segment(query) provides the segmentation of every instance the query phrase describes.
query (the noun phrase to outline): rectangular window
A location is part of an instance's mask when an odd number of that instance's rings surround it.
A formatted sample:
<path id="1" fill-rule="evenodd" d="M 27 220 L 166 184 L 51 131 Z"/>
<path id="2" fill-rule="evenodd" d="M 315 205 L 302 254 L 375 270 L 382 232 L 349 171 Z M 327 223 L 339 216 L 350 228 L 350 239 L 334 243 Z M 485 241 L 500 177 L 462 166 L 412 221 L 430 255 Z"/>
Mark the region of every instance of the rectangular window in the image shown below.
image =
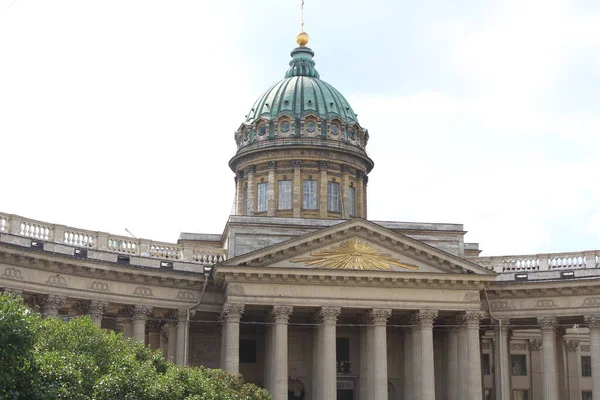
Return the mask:
<path id="1" fill-rule="evenodd" d="M 333 212 L 339 212 L 339 183 L 335 182 L 328 182 L 328 211 Z"/>
<path id="2" fill-rule="evenodd" d="M 317 210 L 317 180 L 303 180 L 303 209 L 310 210 Z"/>
<path id="3" fill-rule="evenodd" d="M 581 356 L 581 371 L 582 377 L 590 377 L 592 376 L 591 371 L 591 357 L 589 356 Z"/>
<path id="4" fill-rule="evenodd" d="M 350 188 L 349 186 L 349 215 L 350 217 L 354 217 L 355 215 L 355 188 L 351 186 Z"/>
<path id="5" fill-rule="evenodd" d="M 488 354 L 482 354 L 482 365 L 484 373 L 484 375 L 491 375 L 490 360 L 490 355 Z"/>
<path id="6" fill-rule="evenodd" d="M 527 374 L 527 362 L 526 355 L 511 355 L 512 375 L 513 376 L 526 376 Z"/>
<path id="7" fill-rule="evenodd" d="M 278 210 L 288 210 L 292 208 L 291 200 L 292 198 L 292 180 L 280 180 L 278 183 Z"/>
<path id="8" fill-rule="evenodd" d="M 257 355 L 256 346 L 256 340 L 252 339 L 239 339 L 239 363 L 256 363 L 256 353 Z"/>
<path id="9" fill-rule="evenodd" d="M 265 183 L 259 183 L 258 185 L 257 212 L 266 212 L 267 210 L 267 199 L 268 183 L 264 182 Z"/>
<path id="10" fill-rule="evenodd" d="M 527 390 L 514 390 L 513 393 L 513 400 L 529 400 L 529 391 Z"/>
<path id="11" fill-rule="evenodd" d="M 581 394 L 581 399 L 584 400 L 593 400 L 592 391 L 582 391 Z"/>

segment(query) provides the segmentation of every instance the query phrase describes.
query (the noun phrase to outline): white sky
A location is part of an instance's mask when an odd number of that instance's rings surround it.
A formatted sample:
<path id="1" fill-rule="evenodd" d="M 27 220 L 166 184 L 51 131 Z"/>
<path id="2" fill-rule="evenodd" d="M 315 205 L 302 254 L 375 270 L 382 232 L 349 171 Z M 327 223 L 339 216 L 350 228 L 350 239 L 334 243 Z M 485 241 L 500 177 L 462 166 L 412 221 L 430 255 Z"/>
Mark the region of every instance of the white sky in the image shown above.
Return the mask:
<path id="1" fill-rule="evenodd" d="M 376 164 L 369 181 L 369 219 L 386 220 L 463 223 L 469 241 L 479 242 L 486 255 L 600 249 L 600 2 L 567 0 L 487 1 L 306 0 L 306 24 L 320 75 L 346 96 L 371 134 L 368 151 Z M 181 232 L 221 233 L 233 205 L 233 174 L 226 164 L 235 151 L 234 132 L 261 91 L 283 77 L 299 26 L 299 0 L 162 1 L 150 0 L 0 0 L 0 211 L 81 228 L 125 234 L 124 227 L 139 237 L 174 242 Z"/>

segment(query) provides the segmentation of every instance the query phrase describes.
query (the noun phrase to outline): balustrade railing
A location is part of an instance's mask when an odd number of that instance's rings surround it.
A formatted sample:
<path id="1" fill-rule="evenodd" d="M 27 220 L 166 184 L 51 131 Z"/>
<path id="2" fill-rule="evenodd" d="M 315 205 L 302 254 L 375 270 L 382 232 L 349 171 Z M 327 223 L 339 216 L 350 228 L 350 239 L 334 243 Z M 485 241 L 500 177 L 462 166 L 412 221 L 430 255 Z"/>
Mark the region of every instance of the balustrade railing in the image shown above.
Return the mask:
<path id="1" fill-rule="evenodd" d="M 77 247 L 81 247 L 120 254 L 174 261 L 194 263 L 205 265 L 211 265 L 226 260 L 226 250 L 197 248 L 192 245 L 172 243 L 165 243 L 110 234 L 102 232 L 89 231 L 56 224 L 50 224 L 14 215 L 0 213 L 0 232 L 18 236 Z"/>
<path id="2" fill-rule="evenodd" d="M 480 257 L 471 257 L 469 260 L 478 264 L 485 268 L 500 273 L 559 270 L 582 268 L 600 268 L 600 250 L 589 251 L 566 253 L 553 253 L 530 255 L 506 256 Z"/>

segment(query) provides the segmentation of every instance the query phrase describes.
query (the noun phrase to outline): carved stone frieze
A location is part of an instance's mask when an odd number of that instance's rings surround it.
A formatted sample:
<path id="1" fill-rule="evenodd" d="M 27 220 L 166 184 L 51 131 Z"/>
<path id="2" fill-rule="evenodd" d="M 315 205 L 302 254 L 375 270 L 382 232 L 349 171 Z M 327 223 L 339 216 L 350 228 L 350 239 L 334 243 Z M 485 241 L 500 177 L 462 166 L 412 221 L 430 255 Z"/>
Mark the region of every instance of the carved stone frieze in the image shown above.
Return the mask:
<path id="1" fill-rule="evenodd" d="M 58 275 L 52 275 L 47 279 L 46 284 L 54 286 L 65 287 L 67 287 L 67 284 L 65 278 L 57 274 Z"/>
<path id="2" fill-rule="evenodd" d="M 464 296 L 464 301 L 467 302 L 478 302 L 481 300 L 480 293 L 478 292 L 466 292 Z"/>
<path id="3" fill-rule="evenodd" d="M 182 300 L 195 300 L 196 298 L 195 294 L 193 292 L 187 291 L 179 291 L 177 294 L 176 298 Z"/>
<path id="4" fill-rule="evenodd" d="M 529 347 L 531 351 L 540 351 L 542 348 L 542 340 L 538 339 L 530 339 L 529 342 Z"/>
<path id="5" fill-rule="evenodd" d="M 510 350 L 513 351 L 523 351 L 527 350 L 527 346 L 526 343 L 512 343 L 510 347 Z"/>
<path id="6" fill-rule="evenodd" d="M 505 310 L 510 308 L 508 303 L 507 301 L 497 300 L 496 301 L 492 301 L 490 304 L 490 308 L 493 310 Z"/>
<path id="7" fill-rule="evenodd" d="M 579 348 L 580 342 L 577 340 L 567 340 L 569 341 L 565 341 L 565 348 L 566 348 L 568 352 L 575 352 L 580 349 Z"/>
<path id="8" fill-rule="evenodd" d="M 99 281 L 92 281 L 89 287 L 91 290 L 99 292 L 110 292 L 108 283 Z"/>
<path id="9" fill-rule="evenodd" d="M 556 317 L 550 316 L 547 316 L 543 317 L 539 317 L 538 319 L 538 323 L 541 331 L 554 331 L 556 328 L 557 322 Z"/>
<path id="10" fill-rule="evenodd" d="M 134 290 L 132 294 L 137 296 L 148 297 L 155 297 L 151 288 L 146 286 L 137 286 Z"/>
<path id="11" fill-rule="evenodd" d="M 535 307 L 538 308 L 551 308 L 556 307 L 556 305 L 553 299 L 540 299 L 536 301 Z"/>
<path id="12" fill-rule="evenodd" d="M 583 304 L 584 307 L 600 307 L 600 297 L 587 297 L 589 298 L 585 298 Z"/>
<path id="13" fill-rule="evenodd" d="M 22 272 L 19 269 L 10 267 L 5 269 L 4 273 L 4 277 L 6 278 L 18 280 L 22 280 L 23 278 Z"/>

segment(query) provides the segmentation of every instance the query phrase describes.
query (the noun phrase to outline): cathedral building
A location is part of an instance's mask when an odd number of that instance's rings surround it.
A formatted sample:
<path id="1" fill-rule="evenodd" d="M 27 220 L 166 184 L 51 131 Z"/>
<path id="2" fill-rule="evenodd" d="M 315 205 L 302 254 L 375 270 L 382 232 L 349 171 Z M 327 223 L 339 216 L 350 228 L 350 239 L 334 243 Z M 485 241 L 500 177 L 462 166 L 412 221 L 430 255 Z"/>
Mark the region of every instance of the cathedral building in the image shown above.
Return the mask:
<path id="1" fill-rule="evenodd" d="M 600 400 L 600 251 L 513 256 L 481 257 L 478 244 L 464 242 L 465 229 L 459 224 L 368 221 L 368 175 L 375 164 L 366 152 L 370 135 L 342 94 L 319 76 L 305 32 L 299 35 L 284 78 L 266 90 L 256 101 L 235 132 L 236 153 L 229 162 L 236 182 L 234 211 L 219 234 L 183 233 L 175 244 L 91 231 L 0 213 L 0 288 L 21 297 L 47 317 L 89 315 L 97 325 L 161 350 L 177 364 L 221 368 L 267 388 L 276 400 L 494 400 Z"/>

